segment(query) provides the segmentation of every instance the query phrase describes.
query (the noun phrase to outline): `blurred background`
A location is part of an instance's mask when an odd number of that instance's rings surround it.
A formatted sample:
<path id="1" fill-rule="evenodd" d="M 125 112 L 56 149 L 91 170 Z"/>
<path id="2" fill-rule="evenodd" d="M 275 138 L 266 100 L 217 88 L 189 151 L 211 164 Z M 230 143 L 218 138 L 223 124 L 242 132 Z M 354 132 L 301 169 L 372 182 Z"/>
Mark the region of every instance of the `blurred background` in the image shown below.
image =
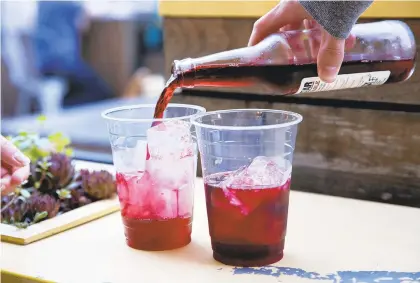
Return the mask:
<path id="1" fill-rule="evenodd" d="M 138 97 L 142 103 L 156 100 L 165 83 L 163 75 L 164 69 L 161 20 L 158 14 L 158 1 L 154 0 L 139 1 L 1 1 L 1 102 L 2 134 L 12 134 L 20 130 L 33 129 L 35 121 L 34 117 L 42 114 L 47 116 L 46 131 L 55 131 L 65 128 L 69 129 L 66 133 L 77 143 L 78 139 L 86 147 L 93 146 L 98 149 L 102 143 L 104 147 L 109 147 L 104 125 L 100 119 L 100 112 L 109 107 L 134 103 Z M 90 133 L 91 126 L 100 123 L 98 133 Z M 98 135 L 102 138 L 90 139 L 90 135 Z M 86 124 L 86 131 L 79 127 Z"/>
<path id="2" fill-rule="evenodd" d="M 156 74 L 159 81 L 163 66 L 161 21 L 157 12 L 157 1 L 34 1 L 28 2 L 2 1 L 1 33 L 2 41 L 2 58 L 1 62 L 2 78 L 2 117 L 9 117 L 37 112 L 50 113 L 70 107 L 78 106 L 97 101 L 133 95 L 127 88 L 130 77 L 139 67 L 143 75 Z M 137 90 L 137 95 L 141 95 L 141 91 Z M 159 85 L 155 83 L 157 90 Z"/>

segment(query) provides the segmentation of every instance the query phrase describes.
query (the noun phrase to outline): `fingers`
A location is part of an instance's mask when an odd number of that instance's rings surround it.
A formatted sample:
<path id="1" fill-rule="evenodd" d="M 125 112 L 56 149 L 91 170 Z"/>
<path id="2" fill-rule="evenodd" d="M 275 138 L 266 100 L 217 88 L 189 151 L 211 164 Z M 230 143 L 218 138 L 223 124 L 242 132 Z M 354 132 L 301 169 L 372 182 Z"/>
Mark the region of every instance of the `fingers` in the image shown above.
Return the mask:
<path id="1" fill-rule="evenodd" d="M 281 28 L 287 25 L 295 25 L 300 24 L 304 19 L 306 15 L 306 12 L 302 6 L 296 1 L 289 1 L 285 0 L 280 2 L 279 4 L 262 17 L 255 22 L 248 45 L 249 46 L 255 45 L 272 33 L 278 32 Z"/>
<path id="2" fill-rule="evenodd" d="M 19 185 L 28 179 L 29 175 L 29 166 L 30 160 L 7 139 L 0 135 L 1 153 L 1 196 L 6 195 L 14 191 L 15 187 Z"/>
<path id="3" fill-rule="evenodd" d="M 11 176 L 9 175 L 5 175 L 7 176 L 3 176 L 0 181 L 1 183 L 1 196 L 3 196 L 7 195 L 12 192 L 13 192 L 14 188 L 11 184 Z"/>
<path id="4" fill-rule="evenodd" d="M 13 167 L 21 167 L 26 165 L 30 163 L 30 161 L 28 157 L 27 157 L 15 147 L 12 143 L 2 136 L 0 136 L 1 150 L 1 162 L 9 165 Z"/>
<path id="5" fill-rule="evenodd" d="M 4 176 L 9 174 L 9 170 L 3 167 L 1 167 L 1 178 L 5 177 Z"/>
<path id="6" fill-rule="evenodd" d="M 249 47 L 256 44 L 269 35 L 276 32 L 281 28 L 288 23 L 282 19 L 282 11 L 281 4 L 279 4 L 255 22 L 253 28 L 248 44 Z"/>
<path id="7" fill-rule="evenodd" d="M 300 29 L 303 21 L 305 20 L 305 28 L 309 29 L 318 25 L 302 6 L 295 0 L 284 0 L 258 20 L 255 22 L 251 36 L 248 43 L 248 47 L 258 43 L 269 35 L 278 31 L 295 30 Z M 349 48 L 354 45 L 355 38 L 350 37 L 347 42 L 343 39 L 338 39 L 333 37 L 321 28 L 321 38 L 312 38 L 310 44 L 311 54 L 313 58 L 317 58 L 318 72 L 318 76 L 325 82 L 330 83 L 334 82 L 339 71 L 344 58 L 344 53 L 345 47 Z"/>
<path id="8" fill-rule="evenodd" d="M 339 71 L 344 58 L 345 40 L 335 38 L 330 35 L 324 30 L 322 33 L 321 45 L 319 51 L 317 60 L 318 68 L 318 77 L 325 82 L 330 83 L 334 81 Z"/>
<path id="9" fill-rule="evenodd" d="M 316 33 L 311 33 L 309 40 L 310 51 L 312 59 L 317 58 L 320 46 L 321 41 L 321 37 L 320 34 Z M 312 29 L 317 27 L 319 25 L 313 20 L 305 20 L 304 23 L 305 29 Z"/>
<path id="10" fill-rule="evenodd" d="M 20 185 L 27 180 L 30 174 L 30 170 L 29 165 L 27 165 L 23 167 L 13 168 L 13 173 L 2 174 L 4 173 L 3 168 L 2 167 L 1 188 L 1 195 L 3 196 L 8 194 L 14 191 L 16 187 Z"/>
<path id="11" fill-rule="evenodd" d="M 302 21 L 303 22 L 298 22 L 291 24 L 286 25 L 281 28 L 280 27 L 280 31 L 287 31 L 300 30 L 304 28 L 304 22 Z"/>
<path id="12" fill-rule="evenodd" d="M 25 166 L 20 168 L 16 168 L 11 177 L 11 185 L 16 185 L 14 186 L 20 185 L 27 180 L 30 174 L 30 170 L 29 165 L 27 165 Z"/>

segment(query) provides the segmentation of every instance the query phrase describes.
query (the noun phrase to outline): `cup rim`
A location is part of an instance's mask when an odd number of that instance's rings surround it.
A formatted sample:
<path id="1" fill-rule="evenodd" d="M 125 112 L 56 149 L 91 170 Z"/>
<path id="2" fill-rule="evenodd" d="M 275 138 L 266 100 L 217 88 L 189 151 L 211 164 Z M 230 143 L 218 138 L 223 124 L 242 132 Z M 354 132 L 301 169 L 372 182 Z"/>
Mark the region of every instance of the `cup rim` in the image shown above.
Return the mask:
<path id="1" fill-rule="evenodd" d="M 189 118 L 191 118 L 196 115 L 207 112 L 205 108 L 197 105 L 187 104 L 169 103 L 166 108 L 191 108 L 199 111 L 195 114 L 177 117 L 165 118 L 120 118 L 110 117 L 109 114 L 117 111 L 130 110 L 144 108 L 155 108 L 157 104 L 138 104 L 121 106 L 107 109 L 101 112 L 101 117 L 107 120 L 119 122 L 149 122 L 162 121 L 179 120 Z"/>
<path id="2" fill-rule="evenodd" d="M 244 108 L 246 109 L 232 109 L 212 111 L 200 113 L 190 118 L 191 123 L 195 126 L 204 128 L 222 130 L 242 131 L 247 130 L 264 130 L 271 129 L 282 128 L 299 124 L 303 119 L 302 115 L 294 112 L 282 110 L 272 109 Z M 203 117 L 207 115 L 211 115 L 223 113 L 236 112 L 256 112 L 254 111 L 269 112 L 288 114 L 294 116 L 297 120 L 284 123 L 275 124 L 271 125 L 253 126 L 224 126 L 205 124 L 197 121 L 198 119 Z"/>

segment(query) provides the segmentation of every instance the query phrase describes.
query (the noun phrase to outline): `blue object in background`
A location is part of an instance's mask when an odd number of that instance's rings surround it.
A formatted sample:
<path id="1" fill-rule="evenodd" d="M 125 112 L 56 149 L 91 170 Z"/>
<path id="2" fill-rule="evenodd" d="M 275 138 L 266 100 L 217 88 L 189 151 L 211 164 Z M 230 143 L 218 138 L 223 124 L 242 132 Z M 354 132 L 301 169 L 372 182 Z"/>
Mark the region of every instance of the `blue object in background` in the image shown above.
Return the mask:
<path id="1" fill-rule="evenodd" d="M 79 24 L 84 14 L 83 6 L 80 2 L 72 1 L 38 1 L 38 14 L 37 21 L 34 32 L 34 49 L 36 65 L 39 72 L 45 76 L 60 76 L 66 79 L 69 85 L 69 91 L 67 99 L 65 97 L 65 104 L 69 105 L 73 105 L 110 98 L 114 96 L 110 88 L 102 78 L 83 60 L 81 46 Z"/>
<path id="2" fill-rule="evenodd" d="M 78 63 L 82 60 L 81 55 L 79 32 L 77 27 L 77 23 L 83 12 L 83 8 L 79 3 L 68 1 L 38 1 L 38 14 L 34 36 L 34 46 L 36 54 L 36 61 L 38 69 L 42 72 L 51 71 L 49 70 L 57 71 L 68 72 L 77 68 Z"/>
<path id="3" fill-rule="evenodd" d="M 155 4 L 156 8 L 154 11 L 154 20 L 145 27 L 144 36 L 143 40 L 145 45 L 146 49 L 150 50 L 154 50 L 159 49 L 162 47 L 163 37 L 162 27 L 162 23 L 160 15 L 158 13 L 158 3 L 156 0 Z"/>
<path id="4" fill-rule="evenodd" d="M 149 50 L 154 50 L 159 49 L 162 45 L 162 32 L 161 27 L 154 24 L 150 24 L 146 26 L 144 34 L 144 41 L 145 47 Z"/>

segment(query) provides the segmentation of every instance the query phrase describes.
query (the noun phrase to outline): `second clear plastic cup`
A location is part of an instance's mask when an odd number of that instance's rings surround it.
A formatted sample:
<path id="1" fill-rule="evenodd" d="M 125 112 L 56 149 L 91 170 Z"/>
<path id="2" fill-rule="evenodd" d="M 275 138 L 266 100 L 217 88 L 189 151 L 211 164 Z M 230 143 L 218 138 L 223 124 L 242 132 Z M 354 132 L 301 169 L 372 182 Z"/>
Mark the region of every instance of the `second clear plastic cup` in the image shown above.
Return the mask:
<path id="1" fill-rule="evenodd" d="M 194 181 L 196 177 L 197 165 L 197 148 L 195 136 L 190 123 L 190 118 L 206 110 L 201 107 L 192 105 L 174 104 L 169 104 L 162 119 L 152 119 L 156 105 L 137 105 L 110 109 L 102 113 L 107 122 L 112 150 L 114 165 L 117 172 L 117 187 L 127 245 L 133 248 L 143 250 L 168 250 L 177 248 L 187 245 L 191 240 Z"/>
<path id="2" fill-rule="evenodd" d="M 298 125 L 302 120 L 302 116 L 296 113 L 278 110 L 246 109 L 238 110 L 227 110 L 202 113 L 192 118 L 192 123 L 195 127 L 201 159 L 205 188 L 208 222 L 214 259 L 225 264 L 237 266 L 262 266 L 282 260 L 286 233 L 293 154 Z"/>

